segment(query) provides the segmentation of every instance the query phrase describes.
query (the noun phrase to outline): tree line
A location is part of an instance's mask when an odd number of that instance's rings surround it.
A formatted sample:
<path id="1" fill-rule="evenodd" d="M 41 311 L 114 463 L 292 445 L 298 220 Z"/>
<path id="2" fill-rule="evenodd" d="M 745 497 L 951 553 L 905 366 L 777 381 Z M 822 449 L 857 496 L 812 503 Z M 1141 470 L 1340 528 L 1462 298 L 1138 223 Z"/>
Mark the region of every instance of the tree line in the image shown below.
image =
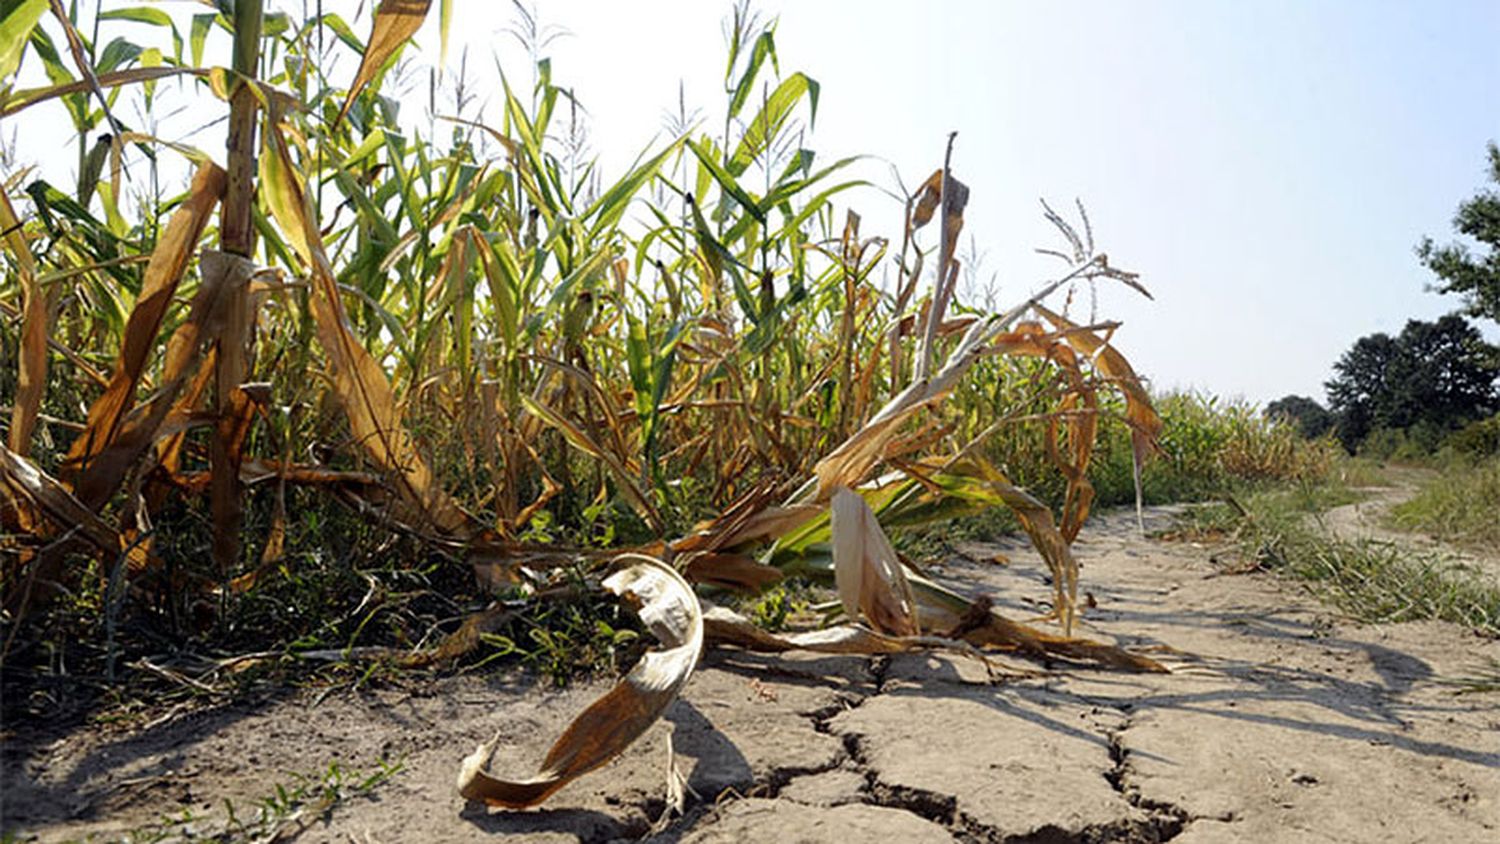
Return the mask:
<path id="1" fill-rule="evenodd" d="M 1308 396 L 1288 395 L 1267 405 L 1265 414 L 1290 418 L 1308 438 L 1333 434 L 1350 452 L 1381 445 L 1396 436 L 1417 450 L 1431 452 L 1457 434 L 1465 449 L 1493 454 L 1500 445 L 1500 417 L 1491 420 L 1500 409 L 1500 347 L 1486 342 L 1471 318 L 1500 324 L 1500 190 L 1485 187 L 1460 204 L 1453 221 L 1454 229 L 1478 248 L 1458 240 L 1441 246 L 1426 237 L 1416 247 L 1417 258 L 1438 278 L 1434 291 L 1461 296 L 1462 308 L 1435 321 L 1410 320 L 1399 334 L 1376 333 L 1358 339 L 1334 365 L 1334 376 L 1325 383 L 1327 407 Z M 1488 144 L 1488 180 L 1500 188 L 1500 146 Z"/>

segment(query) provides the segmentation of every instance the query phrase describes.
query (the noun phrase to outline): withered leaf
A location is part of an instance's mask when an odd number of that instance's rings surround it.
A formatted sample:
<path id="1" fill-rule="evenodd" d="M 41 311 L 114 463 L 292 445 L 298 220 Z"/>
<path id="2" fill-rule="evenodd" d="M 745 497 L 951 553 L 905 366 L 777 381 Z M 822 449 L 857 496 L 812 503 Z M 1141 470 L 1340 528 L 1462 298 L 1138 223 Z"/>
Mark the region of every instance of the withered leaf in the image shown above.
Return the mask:
<path id="1" fill-rule="evenodd" d="M 431 0 L 382 0 L 375 12 L 371 34 L 364 51 L 358 71 L 336 120 L 342 120 L 363 88 L 370 83 L 386 62 L 421 26 L 430 8 Z"/>
<path id="2" fill-rule="evenodd" d="M 862 617 L 877 632 L 901 636 L 915 635 L 920 632 L 916 616 L 916 604 L 900 560 L 873 513 L 862 497 L 846 488 L 839 488 L 831 498 L 831 522 L 835 578 L 840 600 L 847 615 L 856 621 Z"/>
<path id="3" fill-rule="evenodd" d="M 664 649 L 646 653 L 623 680 L 579 715 L 553 745 L 536 774 L 520 779 L 499 778 L 486 770 L 499 738 L 481 745 L 461 763 L 457 784 L 462 797 L 505 808 L 523 808 L 536 805 L 572 780 L 607 763 L 627 747 L 661 716 L 686 684 L 700 656 L 704 639 L 702 610 L 691 586 L 672 568 L 656 560 L 630 554 L 620 561 L 630 563 L 603 581 L 606 589 L 640 605 L 638 612 L 642 622 L 656 637 Z"/>

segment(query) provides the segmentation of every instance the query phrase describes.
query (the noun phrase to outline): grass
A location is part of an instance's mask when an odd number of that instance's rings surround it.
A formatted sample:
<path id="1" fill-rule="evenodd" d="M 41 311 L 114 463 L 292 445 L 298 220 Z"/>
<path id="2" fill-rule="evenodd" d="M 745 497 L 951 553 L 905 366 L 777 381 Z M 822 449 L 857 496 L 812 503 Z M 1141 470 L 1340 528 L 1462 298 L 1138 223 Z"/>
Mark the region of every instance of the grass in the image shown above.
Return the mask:
<path id="1" fill-rule="evenodd" d="M 1448 468 L 1422 487 L 1413 498 L 1394 507 L 1390 516 L 1392 525 L 1402 530 L 1419 531 L 1440 540 L 1464 546 L 1493 550 L 1500 546 L 1500 459 L 1492 459 L 1477 465 L 1459 465 Z"/>
<path id="2" fill-rule="evenodd" d="M 203 817 L 186 808 L 180 815 L 164 816 L 160 821 L 128 831 L 121 840 L 134 844 L 155 844 L 168 841 L 199 840 L 262 842 L 290 840 L 327 818 L 340 807 L 354 800 L 367 796 L 402 772 L 403 764 L 382 759 L 370 770 L 350 769 L 335 761 L 319 772 L 292 773 L 287 781 L 274 783 L 266 794 L 247 803 L 237 804 L 227 798 L 222 801 L 223 817 Z"/>
<path id="3" fill-rule="evenodd" d="M 1329 508 L 1357 500 L 1359 495 L 1342 485 L 1304 484 L 1287 489 L 1254 492 L 1231 498 L 1228 503 L 1205 504 L 1190 509 L 1173 532 L 1179 537 L 1221 540 L 1234 544 L 1245 567 L 1274 572 L 1304 583 L 1313 593 L 1361 621 L 1384 623 L 1425 620 L 1449 621 L 1493 636 L 1500 636 L 1500 584 L 1439 554 L 1415 552 L 1394 543 L 1372 540 L 1350 541 L 1333 536 L 1319 516 Z"/>

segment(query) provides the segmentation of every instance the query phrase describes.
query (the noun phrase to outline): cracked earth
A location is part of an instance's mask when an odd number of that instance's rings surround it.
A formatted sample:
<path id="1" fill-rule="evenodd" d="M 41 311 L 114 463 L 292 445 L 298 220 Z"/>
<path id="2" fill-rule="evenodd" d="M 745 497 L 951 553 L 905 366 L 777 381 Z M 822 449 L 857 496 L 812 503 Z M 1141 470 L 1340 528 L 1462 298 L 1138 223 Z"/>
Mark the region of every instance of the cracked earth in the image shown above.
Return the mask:
<path id="1" fill-rule="evenodd" d="M 653 840 L 699 844 L 738 841 L 1208 842 L 1229 841 L 1500 841 L 1500 693 L 1457 694 L 1451 682 L 1500 657 L 1500 643 L 1439 622 L 1376 626 L 1346 621 L 1296 585 L 1263 574 L 1225 575 L 1203 547 L 1141 539 L 1131 515 L 1104 514 L 1075 546 L 1092 601 L 1079 634 L 1146 651 L 1172 668 L 1171 675 L 1127 675 L 1056 663 L 1026 678 L 992 682 L 983 666 L 959 656 L 909 655 L 875 658 L 711 651 L 665 719 L 613 763 L 569 785 L 536 811 L 506 812 L 465 804 L 453 786 L 459 759 L 499 729 L 503 737 L 492 768 L 509 774 L 529 774 L 570 719 L 605 688 L 599 684 L 543 692 L 519 676 L 455 677 L 412 688 L 296 698 L 181 715 L 132 732 L 97 731 L 8 740 L 0 801 L 6 830 L 43 841 L 112 838 L 188 808 L 210 822 L 226 798 L 249 805 L 294 773 L 326 770 L 332 761 L 367 771 L 380 757 L 402 761 L 401 771 L 371 792 L 340 803 L 300 832 L 301 841 L 392 842 Z M 970 547 L 935 573 L 956 588 L 990 596 L 1012 618 L 1036 616 L 1050 594 L 1041 560 L 1020 543 Z M 690 789 L 683 817 L 664 817 L 669 742 Z M 1168 511 L 1149 511 L 1148 529 L 1167 525 Z M 987 561 L 999 550 L 1011 561 L 1003 566 Z"/>

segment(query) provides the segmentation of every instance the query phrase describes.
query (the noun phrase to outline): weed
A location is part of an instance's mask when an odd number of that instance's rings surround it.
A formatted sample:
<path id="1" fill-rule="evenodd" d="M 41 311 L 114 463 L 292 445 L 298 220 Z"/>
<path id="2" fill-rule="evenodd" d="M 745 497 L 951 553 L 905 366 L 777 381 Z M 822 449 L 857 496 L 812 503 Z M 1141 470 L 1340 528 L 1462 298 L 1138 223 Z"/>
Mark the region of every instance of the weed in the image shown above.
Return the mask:
<path id="1" fill-rule="evenodd" d="M 201 840 L 264 842 L 291 839 L 315 824 L 326 821 L 334 811 L 353 800 L 367 796 L 403 771 L 403 763 L 382 758 L 369 770 L 348 768 L 336 760 L 320 771 L 308 773 L 291 773 L 287 782 L 274 782 L 267 793 L 255 799 L 237 804 L 227 797 L 221 801 L 222 814 L 200 816 L 188 808 L 178 815 L 163 816 L 159 821 L 128 831 L 122 839 L 131 844 L 154 844 L 158 842 Z"/>

